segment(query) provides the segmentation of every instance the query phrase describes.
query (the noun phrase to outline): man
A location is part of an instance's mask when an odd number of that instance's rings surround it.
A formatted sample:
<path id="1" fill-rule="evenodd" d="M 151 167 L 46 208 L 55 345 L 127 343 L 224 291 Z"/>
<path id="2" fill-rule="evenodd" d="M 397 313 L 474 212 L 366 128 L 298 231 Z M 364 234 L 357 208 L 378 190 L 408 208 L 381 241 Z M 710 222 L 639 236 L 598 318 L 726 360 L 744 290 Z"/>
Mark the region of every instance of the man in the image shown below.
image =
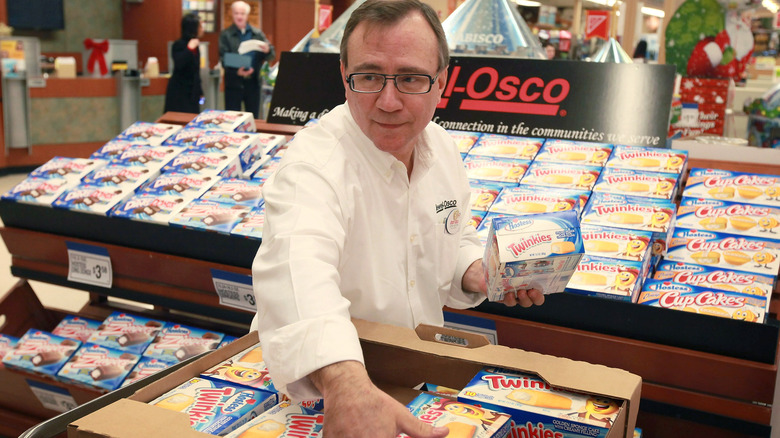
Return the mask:
<path id="1" fill-rule="evenodd" d="M 482 302 L 487 291 L 480 259 L 484 251 L 472 226 L 466 226 L 470 191 L 462 161 L 452 138 L 431 120 L 446 83 L 449 58 L 445 36 L 435 11 L 418 0 L 368 0 L 352 13 L 341 42 L 341 70 L 347 101 L 295 136 L 276 173 L 264 186 L 267 216 L 263 242 L 252 267 L 259 312 L 253 326 L 258 328 L 265 358 L 276 386 L 295 400 L 325 397 L 325 436 L 336 437 L 366 436 L 394 438 L 398 432 L 429 438 L 447 436 L 446 428 L 435 429 L 413 417 L 405 407 L 372 385 L 364 367 L 362 352 L 351 317 L 409 327 L 423 323 L 443 325 L 442 305 L 465 309 Z M 544 301 L 539 290 L 506 295 L 505 304 L 538 305 Z"/>
<path id="2" fill-rule="evenodd" d="M 272 60 L 276 52 L 262 31 L 248 24 L 250 5 L 243 1 L 237 1 L 231 4 L 231 13 L 233 24 L 222 32 L 219 39 L 219 54 L 225 70 L 225 109 L 241 111 L 243 101 L 244 111 L 252 112 L 255 119 L 260 119 L 260 106 L 262 82 L 260 71 L 263 62 Z M 238 68 L 224 66 L 224 54 L 229 53 L 238 53 L 239 46 L 243 41 L 258 40 L 259 51 L 252 51 L 246 54 L 251 57 L 251 66 Z"/>

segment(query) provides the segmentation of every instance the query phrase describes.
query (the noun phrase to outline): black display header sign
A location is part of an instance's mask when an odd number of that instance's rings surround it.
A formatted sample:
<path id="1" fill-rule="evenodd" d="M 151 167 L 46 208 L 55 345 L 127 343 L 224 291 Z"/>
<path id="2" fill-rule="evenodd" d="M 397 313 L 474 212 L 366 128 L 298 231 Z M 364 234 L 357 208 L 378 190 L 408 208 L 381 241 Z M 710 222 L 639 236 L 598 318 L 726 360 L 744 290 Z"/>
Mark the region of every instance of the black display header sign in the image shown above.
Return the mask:
<path id="1" fill-rule="evenodd" d="M 504 58 L 453 57 L 450 64 L 448 82 L 433 120 L 447 129 L 484 132 L 531 137 L 552 138 L 644 146 L 665 146 L 674 82 L 675 67 L 670 65 L 595 63 L 576 61 L 554 61 Z M 319 117 L 335 106 L 344 102 L 344 89 L 338 71 L 338 54 L 291 53 L 283 53 L 268 120 L 273 123 L 304 124 L 309 118 Z"/>

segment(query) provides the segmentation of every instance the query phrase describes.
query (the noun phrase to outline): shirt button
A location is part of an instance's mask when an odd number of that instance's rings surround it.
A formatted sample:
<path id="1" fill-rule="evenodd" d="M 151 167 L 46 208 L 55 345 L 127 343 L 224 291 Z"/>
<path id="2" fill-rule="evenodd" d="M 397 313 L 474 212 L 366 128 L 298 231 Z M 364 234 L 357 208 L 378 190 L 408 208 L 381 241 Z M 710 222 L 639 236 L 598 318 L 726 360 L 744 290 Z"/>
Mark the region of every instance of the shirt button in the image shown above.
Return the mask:
<path id="1" fill-rule="evenodd" d="M 409 281 L 409 286 L 410 288 L 414 288 L 415 284 L 416 284 L 414 279 Z"/>
<path id="2" fill-rule="evenodd" d="M 410 236 L 410 242 L 414 243 L 417 237 L 417 236 L 418 235 L 414 234 Z"/>

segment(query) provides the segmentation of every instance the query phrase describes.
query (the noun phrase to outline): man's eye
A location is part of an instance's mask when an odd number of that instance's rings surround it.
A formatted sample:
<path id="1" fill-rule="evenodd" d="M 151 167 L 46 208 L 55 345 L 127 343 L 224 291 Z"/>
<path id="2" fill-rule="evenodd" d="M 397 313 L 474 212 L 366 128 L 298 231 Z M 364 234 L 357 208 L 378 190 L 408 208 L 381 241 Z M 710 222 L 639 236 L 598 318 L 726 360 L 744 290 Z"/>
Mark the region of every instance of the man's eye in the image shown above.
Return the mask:
<path id="1" fill-rule="evenodd" d="M 361 75 L 359 79 L 365 82 L 372 82 L 376 81 L 381 80 L 381 77 L 377 75 Z"/>
<path id="2" fill-rule="evenodd" d="M 422 78 L 419 76 L 413 76 L 409 75 L 411 76 L 399 76 L 398 78 L 399 80 L 408 84 L 414 84 L 422 82 Z"/>

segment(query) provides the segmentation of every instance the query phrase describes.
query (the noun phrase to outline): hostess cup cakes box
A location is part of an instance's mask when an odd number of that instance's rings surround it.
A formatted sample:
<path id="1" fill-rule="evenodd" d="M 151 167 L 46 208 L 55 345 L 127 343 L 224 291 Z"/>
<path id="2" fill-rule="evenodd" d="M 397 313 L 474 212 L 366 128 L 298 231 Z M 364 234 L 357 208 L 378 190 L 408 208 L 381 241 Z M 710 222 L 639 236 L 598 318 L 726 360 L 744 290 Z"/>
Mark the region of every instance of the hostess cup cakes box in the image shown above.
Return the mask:
<path id="1" fill-rule="evenodd" d="M 265 181 L 263 180 L 248 180 L 236 178 L 223 178 L 216 182 L 199 197 L 202 200 L 231 204 L 242 205 L 254 208 L 258 206 L 263 202 L 262 187 Z"/>
<path id="2" fill-rule="evenodd" d="M 777 278 L 770 275 L 708 266 L 668 260 L 662 260 L 657 267 L 653 275 L 653 279 L 670 281 L 709 288 L 732 291 L 750 295 L 761 295 L 768 296 L 772 294 Z"/>
<path id="3" fill-rule="evenodd" d="M 684 175 L 688 164 L 688 152 L 684 150 L 680 150 L 638 146 L 616 145 L 610 158 L 605 165 L 605 167 L 612 168 L 622 168 L 656 172 L 674 173 Z"/>
<path id="4" fill-rule="evenodd" d="M 278 403 L 277 394 L 269 392 L 231 385 L 223 381 L 200 378 L 192 378 L 148 403 L 161 408 L 187 413 L 189 417 L 190 427 L 197 431 L 215 435 L 224 435 L 238 428 L 269 409 Z"/>
<path id="5" fill-rule="evenodd" d="M 516 184 L 510 183 L 501 183 L 493 181 L 489 181 L 469 179 L 469 182 L 471 193 L 469 204 L 471 210 L 475 210 L 488 211 L 491 206 L 498 196 L 502 189 L 516 186 Z"/>
<path id="6" fill-rule="evenodd" d="M 524 184 L 531 184 L 561 188 L 585 190 L 592 190 L 592 188 L 598 178 L 602 168 L 598 166 L 592 166 L 539 161 L 534 161 L 525 173 L 521 181 Z"/>
<path id="7" fill-rule="evenodd" d="M 647 265 L 641 262 L 589 255 L 585 254 L 579 263 L 566 288 L 566 292 L 582 295 L 594 296 L 621 301 L 635 302 L 641 290 Z"/>
<path id="8" fill-rule="evenodd" d="M 88 340 L 88 342 L 126 351 L 135 354 L 141 355 L 164 325 L 164 321 L 144 317 L 123 312 L 116 311 L 107 317 L 97 331 L 93 333 Z"/>
<path id="9" fill-rule="evenodd" d="M 769 303 L 769 297 L 757 295 L 748 295 L 730 291 L 691 285 L 665 280 L 654 280 L 650 279 L 646 281 L 637 303 L 639 304 L 684 311 L 750 322 L 764 323 Z"/>
<path id="10" fill-rule="evenodd" d="M 112 163 L 122 164 L 132 166 L 144 167 L 156 170 L 159 170 L 168 162 L 184 150 L 182 147 L 169 145 L 155 146 L 147 145 L 130 148 L 124 151 L 118 156 L 113 159 Z"/>
<path id="11" fill-rule="evenodd" d="M 46 331 L 34 329 L 29 329 L 19 340 L 14 348 L 3 357 L 2 362 L 5 367 L 26 371 L 34 374 L 54 377 L 75 351 L 82 345 L 80 341 L 55 335 Z"/>
<path id="12" fill-rule="evenodd" d="M 448 437 L 495 438 L 502 438 L 508 436 L 511 426 L 510 415 L 502 412 L 456 400 L 452 398 L 428 393 L 421 393 L 406 406 L 416 418 L 435 427 L 447 427 L 449 431 Z M 399 437 L 409 437 L 405 433 Z"/>
<path id="13" fill-rule="evenodd" d="M 530 161 L 526 160 L 509 159 L 469 154 L 464 160 L 464 164 L 468 178 L 503 182 L 518 183 L 531 163 Z"/>
<path id="14" fill-rule="evenodd" d="M 515 187 L 513 188 L 507 188 L 501 191 L 498 197 L 492 204 L 489 210 L 493 212 L 521 215 L 552 212 L 572 210 L 579 212 L 579 196 L 573 193 L 565 193 L 554 190 L 546 191 L 542 191 L 534 190 L 522 187 Z"/>
<path id="15" fill-rule="evenodd" d="M 167 225 L 170 219 L 187 205 L 189 201 L 187 198 L 181 195 L 172 195 L 141 192 L 135 194 L 112 209 L 108 215 L 142 221 L 154 222 Z"/>
<path id="16" fill-rule="evenodd" d="M 163 144 L 163 142 L 182 128 L 180 125 L 146 122 L 139 121 L 134 123 L 119 134 L 114 140 L 120 140 L 138 144 L 142 144 L 156 146 Z"/>
<path id="17" fill-rule="evenodd" d="M 14 186 L 8 191 L 2 195 L 2 200 L 41 205 L 50 205 L 63 193 L 68 189 L 78 185 L 78 181 L 73 181 L 62 178 L 58 179 L 43 178 L 37 177 L 28 177 Z"/>
<path id="18" fill-rule="evenodd" d="M 82 178 L 82 183 L 95 185 L 123 187 L 135 190 L 148 181 L 159 175 L 159 169 L 152 167 L 138 166 L 116 163 L 109 163 L 108 165 L 94 170 Z"/>
<path id="19" fill-rule="evenodd" d="M 544 139 L 539 138 L 519 137 L 504 135 L 486 133 L 481 135 L 478 141 L 469 152 L 469 155 L 478 155 L 514 159 L 533 160 L 542 146 Z"/>
<path id="20" fill-rule="evenodd" d="M 83 183 L 66 190 L 52 202 L 52 206 L 65 209 L 104 215 L 108 214 L 110 210 L 133 195 L 134 191 L 131 187 L 98 185 Z"/>
<path id="21" fill-rule="evenodd" d="M 703 228 L 709 231 L 722 232 L 762 238 L 780 239 L 780 205 L 774 207 L 765 205 L 739 203 L 708 198 L 697 198 L 683 197 L 679 204 L 675 225 L 687 228 Z"/>
<path id="22" fill-rule="evenodd" d="M 144 351 L 143 356 L 155 358 L 168 362 L 177 363 L 202 353 L 216 349 L 224 336 L 223 333 L 211 331 L 176 323 L 166 323 L 162 329 L 154 338 Z"/>
<path id="23" fill-rule="evenodd" d="M 19 339 L 13 336 L 7 335 L 0 333 L 0 360 L 17 345 Z"/>
<path id="24" fill-rule="evenodd" d="M 123 387 L 163 370 L 173 365 L 174 364 L 150 357 L 140 356 L 137 363 L 124 379 L 121 386 Z"/>
<path id="25" fill-rule="evenodd" d="M 464 131 L 452 130 L 446 130 L 455 143 L 459 152 L 461 153 L 462 157 L 465 157 L 471 149 L 476 143 L 482 134 L 479 132 Z"/>
<path id="26" fill-rule="evenodd" d="M 124 151 L 133 147 L 144 144 L 135 143 L 123 140 L 114 140 L 109 141 L 102 146 L 90 155 L 89 159 L 99 159 L 109 161 L 119 157 Z"/>
<path id="27" fill-rule="evenodd" d="M 59 379 L 79 385 L 111 391 L 120 387 L 125 378 L 137 363 L 141 355 L 139 355 L 94 344 L 87 343 L 77 350 L 59 371 L 57 375 Z"/>
<path id="28" fill-rule="evenodd" d="M 708 198 L 726 201 L 773 206 L 780 206 L 780 176 L 735 172 L 716 169 L 692 168 L 688 177 L 683 193 L 683 197 Z"/>
<path id="29" fill-rule="evenodd" d="M 512 421 L 510 436 L 525 437 L 606 437 L 621 411 L 621 403 L 617 400 L 553 388 L 542 379 L 534 375 L 493 368 L 485 368 L 478 373 L 458 395 L 458 401 L 509 414 Z"/>
<path id="30" fill-rule="evenodd" d="M 99 328 L 102 323 L 102 321 L 95 320 L 78 316 L 68 315 L 62 319 L 52 331 L 52 333 L 58 336 L 75 339 L 86 343 L 93 333 Z"/>
<path id="31" fill-rule="evenodd" d="M 251 212 L 252 208 L 247 206 L 226 204 L 198 199 L 195 199 L 179 212 L 170 219 L 169 225 L 188 228 L 219 232 L 229 234 L 238 223 L 247 215 Z"/>
<path id="32" fill-rule="evenodd" d="M 226 178 L 241 177 L 243 173 L 237 151 L 227 151 L 209 152 L 191 148 L 183 151 L 174 157 L 166 164 L 162 168 L 162 172 L 166 173 L 171 172 L 200 175 L 212 175 Z"/>
<path id="33" fill-rule="evenodd" d="M 138 192 L 151 193 L 153 194 L 179 196 L 183 197 L 187 200 L 191 200 L 197 198 L 216 182 L 221 178 L 215 175 L 202 175 L 173 172 L 166 172 L 145 184 L 140 187 Z"/>
<path id="34" fill-rule="evenodd" d="M 537 161 L 555 162 L 569 164 L 579 164 L 595 166 L 603 166 L 611 155 L 613 148 L 613 144 L 601 143 L 595 143 L 555 139 L 547 139 L 536 157 Z"/>
<path id="35" fill-rule="evenodd" d="M 221 380 L 234 384 L 267 391 L 276 392 L 276 388 L 274 386 L 263 358 L 263 353 L 259 343 L 242 351 L 220 363 L 202 372 L 201 377 L 212 379 Z"/>
<path id="36" fill-rule="evenodd" d="M 105 166 L 108 162 L 107 160 L 87 158 L 75 158 L 56 156 L 46 162 L 29 173 L 28 177 L 34 178 L 57 179 L 65 179 L 74 182 L 78 182 L 86 175 L 93 170 Z"/>
<path id="37" fill-rule="evenodd" d="M 724 233 L 720 233 L 699 229 L 675 227 L 671 235 L 665 258 L 667 260 L 683 262 L 728 269 L 734 269 L 773 276 L 777 276 L 780 268 L 780 241 Z"/>
<path id="38" fill-rule="evenodd" d="M 570 210 L 560 212 L 498 218 L 491 221 L 486 247 L 482 263 L 487 276 L 487 293 L 489 301 L 501 301 L 505 293 L 523 289 L 537 288 L 545 294 L 563 292 L 583 253 L 583 247 L 576 211 Z"/>
<path id="39" fill-rule="evenodd" d="M 310 438 L 317 438 L 322 436 L 324 420 L 324 414 L 315 410 L 295 404 L 288 401 L 283 401 L 226 435 L 226 438 L 301 437 Z"/>
<path id="40" fill-rule="evenodd" d="M 675 173 L 664 173 L 641 171 L 637 171 L 632 169 L 614 168 L 604 168 L 601 173 L 593 188 L 593 192 L 605 192 L 664 199 L 667 200 L 675 200 L 678 189 L 678 179 L 679 175 Z"/>
<path id="41" fill-rule="evenodd" d="M 236 224 L 230 232 L 230 234 L 247 238 L 258 239 L 258 240 L 262 239 L 265 219 L 265 207 L 262 203 L 261 205 L 252 209 L 240 222 Z"/>
<path id="42" fill-rule="evenodd" d="M 184 127 L 187 128 L 227 131 L 246 132 L 256 132 L 256 127 L 253 114 L 249 112 L 234 111 L 216 110 L 210 109 L 204 111 L 199 114 L 190 122 Z"/>

